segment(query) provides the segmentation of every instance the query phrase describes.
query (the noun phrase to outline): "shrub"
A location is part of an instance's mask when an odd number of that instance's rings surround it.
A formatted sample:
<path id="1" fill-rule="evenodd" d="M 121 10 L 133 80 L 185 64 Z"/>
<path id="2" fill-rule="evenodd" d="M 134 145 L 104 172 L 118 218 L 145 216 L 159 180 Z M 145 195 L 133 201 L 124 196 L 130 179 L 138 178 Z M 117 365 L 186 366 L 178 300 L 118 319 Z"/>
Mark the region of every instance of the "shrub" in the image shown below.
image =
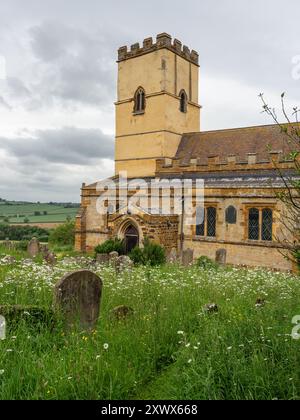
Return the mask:
<path id="1" fill-rule="evenodd" d="M 41 236 L 38 238 L 40 242 L 48 242 L 49 237 L 47 236 Z"/>
<path id="2" fill-rule="evenodd" d="M 108 240 L 101 244 L 96 247 L 95 248 L 95 253 L 98 254 L 108 254 L 112 252 L 118 252 L 120 256 L 121 255 L 124 255 L 125 251 L 125 248 L 124 241 L 116 238 Z"/>
<path id="3" fill-rule="evenodd" d="M 139 248 L 137 247 L 132 250 L 130 254 L 130 258 L 134 261 L 135 264 L 140 264 L 154 266 L 163 265 L 166 261 L 166 256 L 164 248 L 158 244 L 152 242 L 148 239 L 145 239 L 144 244 L 144 248 Z"/>
<path id="4" fill-rule="evenodd" d="M 205 269 L 216 268 L 218 267 L 218 264 L 209 258 L 205 256 L 202 256 L 197 259 L 197 266 Z"/>
<path id="5" fill-rule="evenodd" d="M 74 246 L 75 240 L 75 222 L 73 221 L 68 221 L 63 224 L 60 225 L 56 228 L 50 232 L 49 239 L 49 243 L 56 245 L 64 246 L 66 245 L 70 245 Z"/>

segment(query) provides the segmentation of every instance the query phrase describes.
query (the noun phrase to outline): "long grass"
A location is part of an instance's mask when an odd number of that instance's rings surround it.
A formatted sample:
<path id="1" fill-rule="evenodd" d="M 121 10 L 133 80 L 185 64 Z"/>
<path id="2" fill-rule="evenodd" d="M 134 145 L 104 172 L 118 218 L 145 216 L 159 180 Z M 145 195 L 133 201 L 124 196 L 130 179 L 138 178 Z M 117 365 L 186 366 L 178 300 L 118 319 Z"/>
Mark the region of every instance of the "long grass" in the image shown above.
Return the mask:
<path id="1" fill-rule="evenodd" d="M 46 308 L 52 308 L 53 285 L 64 273 L 83 267 L 91 267 L 103 280 L 104 285 L 99 324 L 92 333 L 66 333 L 62 327 L 35 329 L 28 322 L 8 331 L 7 339 L 0 342 L 0 399 L 228 399 L 300 399 L 300 342 L 292 339 L 292 318 L 300 312 L 300 286 L 299 277 L 260 270 L 183 268 L 178 266 L 167 266 L 159 268 L 138 267 L 129 272 L 116 274 L 112 267 L 91 265 L 91 259 L 79 257 L 70 257 L 60 260 L 55 268 L 49 267 L 40 261 L 31 262 L 20 259 L 12 266 L 3 265 L 0 255 L 0 304 L 37 305 Z M 118 322 L 112 319 L 111 310 L 118 305 L 127 305 L 134 309 L 134 315 L 124 322 Z M 203 305 L 212 302 L 218 304 L 219 313 L 208 314 L 203 311 Z M 254 305 L 258 298 L 266 300 L 265 306 L 258 308 Z"/>

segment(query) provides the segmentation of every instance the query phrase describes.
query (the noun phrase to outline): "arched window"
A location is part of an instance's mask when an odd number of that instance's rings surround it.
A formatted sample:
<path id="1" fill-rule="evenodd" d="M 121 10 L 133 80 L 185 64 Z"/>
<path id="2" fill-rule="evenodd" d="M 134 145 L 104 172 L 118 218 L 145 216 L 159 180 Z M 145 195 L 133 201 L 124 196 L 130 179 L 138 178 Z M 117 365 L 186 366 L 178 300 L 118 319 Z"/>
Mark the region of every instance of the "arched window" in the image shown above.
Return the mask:
<path id="1" fill-rule="evenodd" d="M 134 101 L 134 113 L 142 113 L 145 111 L 146 101 L 145 97 L 145 93 L 144 89 L 140 87 L 141 88 L 138 88 L 135 94 Z"/>
<path id="2" fill-rule="evenodd" d="M 271 209 L 263 209 L 262 214 L 262 222 L 261 233 L 261 237 L 263 241 L 272 241 L 272 236 L 273 217 L 273 213 Z"/>
<path id="3" fill-rule="evenodd" d="M 226 210 L 226 211 L 225 217 L 226 223 L 231 224 L 236 224 L 237 218 L 237 212 L 235 207 L 233 206 L 229 206 Z"/>
<path id="4" fill-rule="evenodd" d="M 214 207 L 211 207 L 207 208 L 207 236 L 210 237 L 215 237 L 216 235 L 216 208 Z"/>
<path id="5" fill-rule="evenodd" d="M 249 208 L 248 223 L 248 238 L 251 240 L 259 240 L 259 210 L 255 208 L 251 208 L 250 210 Z"/>
<path id="6" fill-rule="evenodd" d="M 180 97 L 180 110 L 182 113 L 186 113 L 187 111 L 187 95 L 185 91 L 183 90 L 182 89 L 179 95 Z"/>

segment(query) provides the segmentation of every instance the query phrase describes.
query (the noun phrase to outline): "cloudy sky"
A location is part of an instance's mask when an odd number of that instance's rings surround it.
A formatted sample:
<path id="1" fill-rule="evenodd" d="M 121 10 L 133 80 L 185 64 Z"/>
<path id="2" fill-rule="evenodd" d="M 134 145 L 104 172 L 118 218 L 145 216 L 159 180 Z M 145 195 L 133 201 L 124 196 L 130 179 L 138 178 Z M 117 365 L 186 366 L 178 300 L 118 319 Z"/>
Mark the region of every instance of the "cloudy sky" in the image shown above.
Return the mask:
<path id="1" fill-rule="evenodd" d="M 260 111 L 259 93 L 264 92 L 269 102 L 277 108 L 280 104 L 280 95 L 284 90 L 288 96 L 287 106 L 300 105 L 300 0 L 166 0 L 139 1 L 135 0 L 63 0 L 0 0 L 0 197 L 9 199 L 51 201 L 79 201 L 81 182 L 93 182 L 113 173 L 114 101 L 116 97 L 116 50 L 123 45 L 130 45 L 161 32 L 167 32 L 199 52 L 201 68 L 200 101 L 203 106 L 201 128 L 205 130 L 264 124 L 272 122 Z"/>

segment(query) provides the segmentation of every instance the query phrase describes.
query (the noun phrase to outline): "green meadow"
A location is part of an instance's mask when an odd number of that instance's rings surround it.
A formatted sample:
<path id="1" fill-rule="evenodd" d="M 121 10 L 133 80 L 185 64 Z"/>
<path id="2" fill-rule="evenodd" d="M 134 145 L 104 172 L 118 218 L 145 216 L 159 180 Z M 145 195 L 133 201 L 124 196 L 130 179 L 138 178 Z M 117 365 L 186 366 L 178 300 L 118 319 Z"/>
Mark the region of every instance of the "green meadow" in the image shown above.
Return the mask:
<path id="1" fill-rule="evenodd" d="M 16 224 L 20 223 L 23 224 L 25 220 L 29 223 L 58 223 L 63 222 L 70 218 L 74 219 L 78 211 L 78 207 L 67 207 L 63 204 L 54 204 L 32 203 L 18 203 L 14 202 L 10 203 L 4 202 L 6 203 L 0 203 L 0 222 L 8 219 L 7 221 L 12 224 Z"/>
<path id="2" fill-rule="evenodd" d="M 0 249 L 0 305 L 24 305 L 24 319 L 13 325 L 8 325 L 6 339 L 0 342 L 0 399 L 188 399 L 295 399 L 300 399 L 300 342 L 291 337 L 293 316 L 300 314 L 300 278 L 288 274 L 231 268 L 185 268 L 175 265 L 155 268 L 141 267 L 117 275 L 110 265 L 94 265 L 89 257 L 60 254 L 57 266 L 49 267 L 39 258 L 33 261 L 27 259 L 26 253 L 12 252 L 17 261 L 9 265 L 5 259 L 6 250 Z M 92 333 L 65 331 L 59 322 L 52 326 L 42 324 L 38 329 L 26 311 L 26 306 L 34 305 L 51 311 L 53 287 L 63 274 L 82 268 L 91 268 L 102 278 L 104 285 L 100 321 Z M 112 309 L 120 305 L 129 305 L 135 314 L 125 321 L 115 321 L 111 315 Z M 219 310 L 215 313 L 206 313 L 202 308 L 208 303 L 217 303 Z M 264 306 L 256 307 L 257 298 L 266 301 Z"/>

